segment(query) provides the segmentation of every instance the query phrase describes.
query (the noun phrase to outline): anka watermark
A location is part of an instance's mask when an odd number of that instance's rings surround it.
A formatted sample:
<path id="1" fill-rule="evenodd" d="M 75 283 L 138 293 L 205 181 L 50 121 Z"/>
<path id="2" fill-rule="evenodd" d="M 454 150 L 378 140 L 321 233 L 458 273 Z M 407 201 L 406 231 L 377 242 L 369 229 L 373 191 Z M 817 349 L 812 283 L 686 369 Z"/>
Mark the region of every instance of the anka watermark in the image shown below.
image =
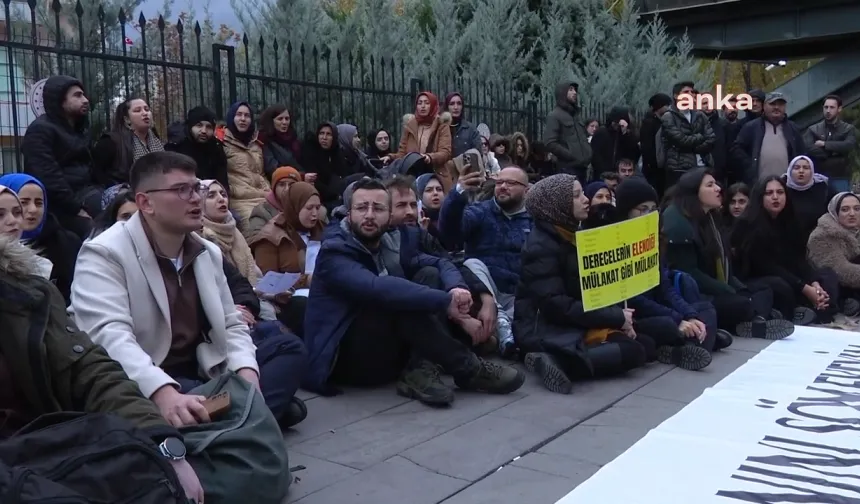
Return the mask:
<path id="1" fill-rule="evenodd" d="M 704 93 L 693 94 L 691 93 L 683 93 L 677 96 L 677 106 L 679 110 L 698 110 L 707 109 L 712 110 L 743 111 L 752 110 L 753 106 L 753 97 L 746 93 L 741 93 L 735 94 L 729 93 L 723 96 L 722 87 L 719 83 L 716 87 L 716 94 Z"/>

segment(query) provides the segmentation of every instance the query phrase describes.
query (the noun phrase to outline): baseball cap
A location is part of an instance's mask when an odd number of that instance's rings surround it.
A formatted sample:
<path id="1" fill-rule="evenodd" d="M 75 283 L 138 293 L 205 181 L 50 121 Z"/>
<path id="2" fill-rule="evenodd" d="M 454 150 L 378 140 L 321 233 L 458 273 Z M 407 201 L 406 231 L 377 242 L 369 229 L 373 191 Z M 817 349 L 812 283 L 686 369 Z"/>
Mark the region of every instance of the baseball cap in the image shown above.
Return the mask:
<path id="1" fill-rule="evenodd" d="M 787 100 L 784 94 L 780 92 L 771 92 L 766 95 L 765 103 L 770 104 L 780 101 L 787 102 Z"/>

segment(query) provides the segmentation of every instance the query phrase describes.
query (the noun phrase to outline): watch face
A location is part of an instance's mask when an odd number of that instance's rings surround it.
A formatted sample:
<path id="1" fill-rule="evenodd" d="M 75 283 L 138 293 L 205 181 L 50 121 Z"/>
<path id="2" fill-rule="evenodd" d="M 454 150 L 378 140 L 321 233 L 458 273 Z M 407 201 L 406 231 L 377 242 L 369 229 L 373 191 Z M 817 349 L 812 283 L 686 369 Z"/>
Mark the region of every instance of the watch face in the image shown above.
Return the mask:
<path id="1" fill-rule="evenodd" d="M 170 456 L 176 458 L 184 458 L 186 454 L 186 448 L 183 442 L 177 438 L 170 437 L 164 440 L 164 445 L 169 455 Z"/>

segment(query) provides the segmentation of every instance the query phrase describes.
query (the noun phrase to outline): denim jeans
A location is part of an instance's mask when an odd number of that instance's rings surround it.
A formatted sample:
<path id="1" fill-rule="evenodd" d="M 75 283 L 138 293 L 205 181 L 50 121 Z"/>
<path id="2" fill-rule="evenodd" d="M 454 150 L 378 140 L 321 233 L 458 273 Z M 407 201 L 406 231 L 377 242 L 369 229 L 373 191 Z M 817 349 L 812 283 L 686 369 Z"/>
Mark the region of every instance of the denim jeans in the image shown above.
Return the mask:
<path id="1" fill-rule="evenodd" d="M 257 359 L 260 370 L 260 387 L 266 403 L 276 418 L 280 420 L 287 412 L 291 400 L 298 389 L 307 367 L 307 352 L 303 342 L 296 336 L 288 331 L 277 321 L 264 321 L 258 323 L 252 331 L 252 337 L 257 347 Z M 172 376 L 180 385 L 181 392 L 186 392 L 204 383 L 201 378 L 193 376 Z"/>

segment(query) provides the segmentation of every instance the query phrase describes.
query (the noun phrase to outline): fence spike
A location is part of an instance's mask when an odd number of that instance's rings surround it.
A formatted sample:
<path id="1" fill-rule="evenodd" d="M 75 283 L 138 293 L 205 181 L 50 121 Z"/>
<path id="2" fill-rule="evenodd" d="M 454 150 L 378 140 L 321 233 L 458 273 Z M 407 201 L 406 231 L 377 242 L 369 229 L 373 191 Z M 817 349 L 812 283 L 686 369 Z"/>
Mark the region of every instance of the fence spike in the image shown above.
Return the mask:
<path id="1" fill-rule="evenodd" d="M 277 57 L 277 52 L 279 48 L 278 38 L 277 40 L 277 38 L 273 40 L 273 48 Z"/>
<path id="2" fill-rule="evenodd" d="M 247 34 L 248 33 L 244 34 L 242 39 L 243 45 L 247 48 L 249 41 Z"/>
<path id="3" fill-rule="evenodd" d="M 75 8 L 75 12 L 79 18 L 82 17 L 83 13 L 84 13 L 84 9 L 80 1 L 81 0 L 77 0 Z"/>
<path id="4" fill-rule="evenodd" d="M 51 9 L 56 13 L 60 13 L 62 9 L 62 5 L 60 1 L 58 0 L 53 0 L 52 4 L 51 5 Z"/>
<path id="5" fill-rule="evenodd" d="M 286 49 L 288 53 L 291 53 L 293 49 L 292 46 L 291 41 L 288 41 L 287 49 Z"/>
<path id="6" fill-rule="evenodd" d="M 37 4 L 36 0 L 27 0 L 27 2 L 31 10 L 33 10 L 35 9 Z"/>
<path id="7" fill-rule="evenodd" d="M 199 21 L 195 21 L 194 31 L 195 35 L 199 38 L 202 32 L 201 27 L 199 23 Z"/>
<path id="8" fill-rule="evenodd" d="M 303 59 L 304 59 L 305 53 L 306 52 L 304 43 L 303 42 L 300 46 L 300 53 Z"/>
<path id="9" fill-rule="evenodd" d="M 122 25 L 126 24 L 127 18 L 125 12 L 122 8 L 120 8 L 118 14 L 118 20 L 119 20 L 121 25 Z M 57 0 L 56 2 L 58 6 L 59 4 L 59 0 Z M 59 13 L 59 8 L 58 11 Z"/>
<path id="10" fill-rule="evenodd" d="M 182 35 L 184 31 L 184 26 L 180 17 L 177 21 L 176 26 L 176 30 L 178 34 Z"/>
<path id="11" fill-rule="evenodd" d="M 159 15 L 158 21 L 157 22 L 157 26 L 160 31 L 164 30 L 166 25 L 164 20 L 163 15 Z"/>
<path id="12" fill-rule="evenodd" d="M 144 12 L 141 12 L 138 18 L 138 23 L 140 27 L 145 29 L 145 26 L 147 21 L 143 13 Z"/>
<path id="13" fill-rule="evenodd" d="M 104 21 L 106 16 L 104 8 L 102 4 L 100 4 L 97 13 L 98 18 L 100 21 Z"/>
<path id="14" fill-rule="evenodd" d="M 319 52 L 316 46 L 314 46 L 312 50 L 312 55 L 315 59 L 319 57 Z"/>
<path id="15" fill-rule="evenodd" d="M 258 44 L 261 50 L 261 54 L 263 50 L 265 45 L 264 37 L 261 35 L 259 39 L 259 40 Z M 262 57 L 262 54 L 261 55 Z"/>

